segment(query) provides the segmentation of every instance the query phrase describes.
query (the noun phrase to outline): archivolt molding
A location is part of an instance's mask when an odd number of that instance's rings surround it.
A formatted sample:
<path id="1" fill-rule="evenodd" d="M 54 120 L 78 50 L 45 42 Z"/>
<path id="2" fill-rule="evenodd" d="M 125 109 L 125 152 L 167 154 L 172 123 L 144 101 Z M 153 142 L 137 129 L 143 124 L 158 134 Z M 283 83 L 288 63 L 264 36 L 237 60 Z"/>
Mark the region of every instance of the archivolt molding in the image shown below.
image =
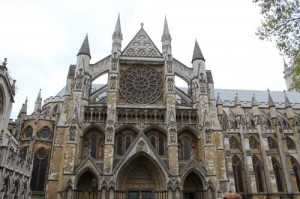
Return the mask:
<path id="1" fill-rule="evenodd" d="M 140 133 L 134 141 L 130 147 L 124 155 L 122 159 L 121 159 L 113 170 L 114 175 L 117 176 L 119 175 L 119 172 L 133 160 L 137 157 L 141 155 L 146 157 L 151 161 L 153 161 L 153 164 L 158 166 L 164 176 L 164 180 L 165 178 L 166 180 L 169 173 L 169 171 L 167 167 L 164 162 L 160 160 L 159 156 L 156 151 L 153 147 L 144 133 Z"/>
<path id="2" fill-rule="evenodd" d="M 89 171 L 94 174 L 97 179 L 98 184 L 98 186 L 101 179 L 101 173 L 102 173 L 95 164 L 91 157 L 87 157 L 85 161 L 84 161 L 76 168 L 74 174 L 75 172 L 75 187 L 77 187 L 78 182 L 80 178 L 85 172 Z"/>

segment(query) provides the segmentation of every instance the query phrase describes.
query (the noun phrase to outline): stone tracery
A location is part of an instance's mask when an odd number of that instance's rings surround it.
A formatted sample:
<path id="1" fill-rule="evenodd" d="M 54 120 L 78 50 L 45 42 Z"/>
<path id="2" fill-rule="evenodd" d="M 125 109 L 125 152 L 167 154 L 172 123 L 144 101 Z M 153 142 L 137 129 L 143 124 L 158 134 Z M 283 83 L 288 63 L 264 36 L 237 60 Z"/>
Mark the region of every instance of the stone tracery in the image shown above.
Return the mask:
<path id="1" fill-rule="evenodd" d="M 162 89 L 163 85 L 162 80 L 158 72 L 157 72 L 151 68 L 145 67 L 132 67 L 122 74 L 120 84 L 120 90 L 123 97 L 128 101 L 132 103 L 144 104 L 147 103 L 153 103 L 159 98 L 162 93 Z"/>

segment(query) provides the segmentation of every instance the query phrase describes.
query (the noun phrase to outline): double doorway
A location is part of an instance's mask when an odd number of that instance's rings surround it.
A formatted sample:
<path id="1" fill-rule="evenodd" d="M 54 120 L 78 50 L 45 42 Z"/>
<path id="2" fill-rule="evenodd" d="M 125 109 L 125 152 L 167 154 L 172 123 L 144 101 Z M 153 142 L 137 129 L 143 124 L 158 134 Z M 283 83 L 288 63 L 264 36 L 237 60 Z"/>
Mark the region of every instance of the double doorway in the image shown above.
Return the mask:
<path id="1" fill-rule="evenodd" d="M 140 191 L 136 190 L 132 190 L 128 191 L 128 199 L 154 199 L 154 195 L 153 191 L 149 190 L 144 190 Z"/>

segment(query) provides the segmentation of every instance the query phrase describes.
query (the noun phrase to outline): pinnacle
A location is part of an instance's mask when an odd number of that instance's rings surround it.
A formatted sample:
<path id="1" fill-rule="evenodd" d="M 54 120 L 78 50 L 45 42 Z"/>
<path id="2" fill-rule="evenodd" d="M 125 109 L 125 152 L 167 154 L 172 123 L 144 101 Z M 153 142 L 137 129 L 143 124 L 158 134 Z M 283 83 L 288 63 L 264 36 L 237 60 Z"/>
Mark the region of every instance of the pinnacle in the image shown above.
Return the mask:
<path id="1" fill-rule="evenodd" d="M 275 107 L 275 105 L 272 98 L 270 94 L 270 90 L 268 88 L 267 92 L 268 90 L 268 99 L 269 107 Z"/>
<path id="2" fill-rule="evenodd" d="M 78 53 L 77 56 L 81 54 L 87 55 L 91 58 L 89 45 L 88 36 L 87 34 L 86 36 Z"/>
<path id="3" fill-rule="evenodd" d="M 256 99 L 255 94 L 253 94 L 252 101 L 252 106 L 258 106 L 258 103 Z"/>
<path id="4" fill-rule="evenodd" d="M 120 18 L 120 14 L 118 14 L 117 22 L 115 28 L 114 33 L 121 33 L 121 27 Z"/>
<path id="5" fill-rule="evenodd" d="M 192 61 L 193 63 L 194 60 L 201 59 L 204 61 L 205 61 L 204 57 L 202 53 L 198 44 L 197 40 L 196 39 L 195 43 L 193 56 Z"/>
<path id="6" fill-rule="evenodd" d="M 222 103 L 223 105 L 222 100 L 220 96 L 220 93 L 218 93 L 216 104 L 218 105 L 222 105 Z"/>
<path id="7" fill-rule="evenodd" d="M 236 93 L 234 105 L 237 106 L 237 105 L 241 105 L 241 103 L 239 99 L 238 94 Z"/>
<path id="8" fill-rule="evenodd" d="M 284 91 L 285 97 L 285 106 L 286 108 L 291 107 L 293 106 L 291 104 L 288 97 L 287 96 L 286 91 Z"/>

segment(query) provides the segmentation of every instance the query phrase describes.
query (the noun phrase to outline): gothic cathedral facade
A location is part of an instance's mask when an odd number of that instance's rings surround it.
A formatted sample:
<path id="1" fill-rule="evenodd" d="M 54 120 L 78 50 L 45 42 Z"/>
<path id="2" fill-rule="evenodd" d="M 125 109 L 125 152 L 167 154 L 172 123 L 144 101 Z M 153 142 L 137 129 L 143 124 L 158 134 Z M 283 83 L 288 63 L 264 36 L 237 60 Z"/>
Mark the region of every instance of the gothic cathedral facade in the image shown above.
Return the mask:
<path id="1" fill-rule="evenodd" d="M 95 63 L 90 63 L 91 57 L 87 35 L 77 55 L 76 65 L 70 65 L 64 89 L 57 96 L 46 99 L 42 105 L 41 92 L 37 98 L 32 115 L 26 115 L 26 101 L 23 106 L 18 119 L 7 127 L 20 141 L 20 154 L 31 154 L 32 172 L 30 185 L 32 198 L 67 199 L 75 198 L 128 199 L 210 199 L 223 198 L 227 192 L 236 192 L 248 198 L 280 198 L 284 196 L 300 198 L 300 94 L 295 92 L 255 91 L 220 89 L 214 87 L 212 72 L 206 69 L 204 56 L 196 40 L 190 68 L 186 66 L 172 56 L 172 41 L 166 19 L 164 24 L 162 38 L 162 52 L 157 48 L 141 24 L 141 28 L 126 47 L 122 50 L 122 36 L 120 18 L 118 17 L 112 40 L 112 50 L 110 55 Z M 106 85 L 97 85 L 92 82 L 103 74 L 107 74 L 108 80 Z M 184 89 L 175 86 L 175 76 L 184 80 L 188 85 Z M 0 116 L 4 109 L 0 107 Z"/>

